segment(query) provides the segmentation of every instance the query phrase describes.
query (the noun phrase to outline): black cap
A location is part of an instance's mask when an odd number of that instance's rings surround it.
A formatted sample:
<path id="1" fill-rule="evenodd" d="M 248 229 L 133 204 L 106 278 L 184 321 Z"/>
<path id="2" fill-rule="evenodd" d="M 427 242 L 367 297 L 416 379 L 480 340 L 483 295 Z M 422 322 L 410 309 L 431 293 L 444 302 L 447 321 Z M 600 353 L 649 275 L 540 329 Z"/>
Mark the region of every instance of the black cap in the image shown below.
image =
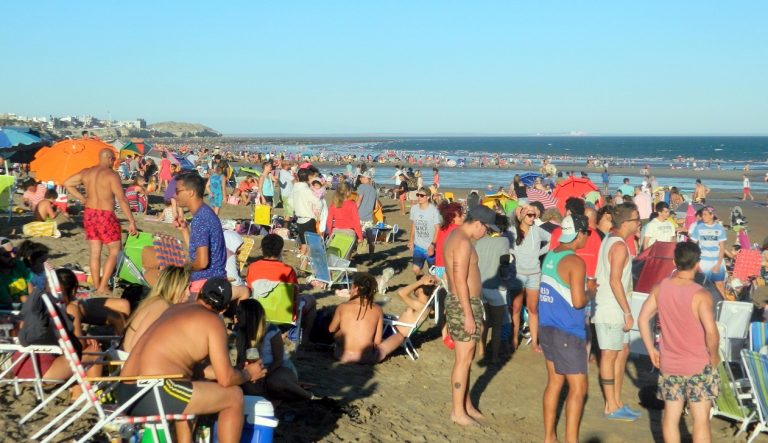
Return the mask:
<path id="1" fill-rule="evenodd" d="M 496 212 L 489 208 L 485 206 L 481 205 L 477 205 L 469 209 L 468 215 L 469 221 L 479 221 L 485 225 L 489 229 L 495 232 L 500 232 L 500 230 L 495 223 L 496 219 Z"/>
<path id="2" fill-rule="evenodd" d="M 232 298 L 232 288 L 231 284 L 226 278 L 220 277 L 216 277 L 207 279 L 197 297 L 209 304 L 215 311 L 222 311 L 226 309 Z"/>

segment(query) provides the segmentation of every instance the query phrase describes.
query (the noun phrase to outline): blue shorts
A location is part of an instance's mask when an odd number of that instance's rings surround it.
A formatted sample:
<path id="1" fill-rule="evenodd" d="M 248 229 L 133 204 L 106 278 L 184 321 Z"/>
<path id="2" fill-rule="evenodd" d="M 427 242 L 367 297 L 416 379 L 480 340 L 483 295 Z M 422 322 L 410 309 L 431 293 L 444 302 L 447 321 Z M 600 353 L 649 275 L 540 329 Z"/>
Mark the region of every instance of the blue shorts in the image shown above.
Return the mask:
<path id="1" fill-rule="evenodd" d="M 430 266 L 433 266 L 435 258 L 434 255 L 429 257 L 426 249 L 414 245 L 413 256 L 413 265 L 416 267 L 422 268 L 425 262 Z"/>
<path id="2" fill-rule="evenodd" d="M 716 270 L 714 269 L 710 269 L 703 271 L 703 275 L 704 274 L 707 281 L 716 282 L 721 282 L 725 280 L 726 270 L 723 263 L 720 268 Z"/>

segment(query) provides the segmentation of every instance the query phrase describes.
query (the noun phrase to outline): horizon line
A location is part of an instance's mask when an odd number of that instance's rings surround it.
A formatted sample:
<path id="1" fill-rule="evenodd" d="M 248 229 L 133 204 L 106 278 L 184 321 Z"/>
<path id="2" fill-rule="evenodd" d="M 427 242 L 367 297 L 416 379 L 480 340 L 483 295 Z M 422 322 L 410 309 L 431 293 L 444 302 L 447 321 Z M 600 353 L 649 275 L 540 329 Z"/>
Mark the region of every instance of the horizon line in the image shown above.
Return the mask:
<path id="1" fill-rule="evenodd" d="M 379 138 L 404 137 L 412 138 L 431 137 L 455 138 L 478 137 L 514 137 L 531 138 L 550 137 L 579 138 L 602 137 L 768 137 L 768 133 L 665 133 L 642 134 L 638 133 L 609 133 L 587 134 L 553 133 L 529 134 L 479 133 L 356 133 L 287 133 L 278 132 L 274 133 L 222 133 L 223 138 L 239 138 L 250 137 L 254 138 L 277 137 L 304 137 L 327 138 L 335 137 L 342 138 L 360 138 L 364 137 Z"/>

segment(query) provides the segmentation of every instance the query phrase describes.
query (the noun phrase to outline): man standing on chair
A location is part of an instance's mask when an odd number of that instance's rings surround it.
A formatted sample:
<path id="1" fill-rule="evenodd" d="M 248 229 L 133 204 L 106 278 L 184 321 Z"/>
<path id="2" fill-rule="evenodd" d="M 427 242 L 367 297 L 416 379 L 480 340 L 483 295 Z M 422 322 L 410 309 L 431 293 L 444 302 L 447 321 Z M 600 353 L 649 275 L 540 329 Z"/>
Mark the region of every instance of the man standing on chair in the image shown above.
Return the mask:
<path id="1" fill-rule="evenodd" d="M 693 441 L 711 441 L 710 418 L 711 401 L 719 394 L 718 374 L 719 356 L 719 334 L 715 320 L 712 297 L 706 289 L 694 282 L 694 278 L 701 253 L 699 246 L 690 242 L 676 244 L 674 255 L 674 261 L 677 269 L 674 275 L 665 279 L 652 289 L 639 314 L 638 323 L 641 336 L 653 364 L 661 373 L 658 382 L 658 396 L 665 402 L 662 426 L 664 441 L 680 441 L 680 419 L 686 403 L 693 418 Z M 656 349 L 650 326 L 651 319 L 658 313 L 661 328 L 660 349 Z"/>
<path id="2" fill-rule="evenodd" d="M 470 209 L 463 224 L 450 233 L 445 242 L 443 248 L 446 276 L 448 283 L 448 292 L 445 302 L 445 313 L 448 332 L 455 343 L 455 359 L 451 375 L 452 408 L 451 413 L 451 420 L 460 425 L 477 425 L 477 419 L 485 418 L 472 404 L 468 395 L 470 367 L 474 357 L 476 345 L 480 341 L 484 310 L 481 299 L 482 287 L 477 253 L 472 243 L 485 235 L 488 229 L 498 233 L 499 228 L 495 225 L 496 213 L 485 206 L 479 205 Z"/>
<path id="3" fill-rule="evenodd" d="M 109 285 L 109 280 L 115 269 L 122 241 L 120 224 L 114 211 L 115 201 L 119 203 L 121 210 L 129 222 L 128 231 L 130 235 L 137 235 L 136 224 L 123 190 L 119 174 L 112 169 L 115 159 L 115 153 L 111 149 L 105 148 L 99 152 L 99 164 L 83 170 L 67 179 L 64 184 L 70 195 L 82 203 L 85 207 L 83 220 L 86 238 L 88 242 L 90 251 L 90 258 L 89 263 L 93 284 L 98 294 L 110 294 Z M 102 249 L 105 244 L 108 250 L 108 257 L 101 273 L 101 259 Z M 76 187 L 80 185 L 84 185 L 87 197 L 82 195 Z"/>

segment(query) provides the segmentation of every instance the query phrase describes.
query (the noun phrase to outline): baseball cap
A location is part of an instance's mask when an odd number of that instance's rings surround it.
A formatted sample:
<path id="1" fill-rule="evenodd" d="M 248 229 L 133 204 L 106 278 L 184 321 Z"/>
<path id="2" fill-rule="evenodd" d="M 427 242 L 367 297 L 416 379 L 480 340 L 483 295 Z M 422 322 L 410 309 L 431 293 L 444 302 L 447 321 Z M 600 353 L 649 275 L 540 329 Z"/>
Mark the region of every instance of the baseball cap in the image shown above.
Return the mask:
<path id="1" fill-rule="evenodd" d="M 562 233 L 559 239 L 560 243 L 570 243 L 575 240 L 579 232 L 588 232 L 589 229 L 588 224 L 588 220 L 586 216 L 578 214 L 573 214 L 564 218 L 561 224 Z"/>
<path id="2" fill-rule="evenodd" d="M 485 225 L 489 230 L 496 232 L 500 232 L 500 230 L 495 223 L 496 219 L 496 212 L 485 206 L 481 205 L 476 205 L 469 210 L 468 215 L 469 219 L 473 221 L 479 221 Z"/>
<path id="3" fill-rule="evenodd" d="M 13 245 L 9 239 L 5 237 L 0 237 L 0 248 L 4 249 L 8 252 L 12 252 L 13 250 Z"/>
<path id="4" fill-rule="evenodd" d="M 198 296 L 201 299 L 207 303 L 216 311 L 222 311 L 227 308 L 232 298 L 232 289 L 231 284 L 226 278 L 220 277 L 215 277 L 207 280 L 204 284 Z"/>
<path id="5" fill-rule="evenodd" d="M 369 178 L 367 179 L 372 179 L 373 177 L 373 175 L 371 171 L 370 170 L 366 170 L 366 171 L 359 174 L 362 177 Z"/>

